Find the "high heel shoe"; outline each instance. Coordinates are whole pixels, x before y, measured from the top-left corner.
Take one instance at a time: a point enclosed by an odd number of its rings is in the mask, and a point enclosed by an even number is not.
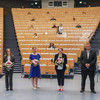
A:
[[[58,89],[58,91],[61,91],[61,89]]]
[[[38,86],[36,86],[36,88],[41,88]]]
[[[33,87],[34,90],[36,90],[36,87]]]
[[[60,90],[63,92],[63,89]]]

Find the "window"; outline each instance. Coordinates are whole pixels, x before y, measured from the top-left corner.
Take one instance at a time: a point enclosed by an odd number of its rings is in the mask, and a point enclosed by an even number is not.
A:
[[[67,6],[67,2],[63,2],[63,6]]]
[[[53,2],[49,2],[48,5],[49,6],[53,6]]]
[[[54,1],[54,6],[57,7],[62,7],[62,1]]]

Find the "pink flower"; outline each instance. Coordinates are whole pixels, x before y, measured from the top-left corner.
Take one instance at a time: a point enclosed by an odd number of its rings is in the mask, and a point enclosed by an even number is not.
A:
[[[58,58],[57,60],[57,64],[59,64],[63,63],[63,59],[62,58]]]
[[[32,63],[35,65],[37,65],[39,61],[37,59],[33,59],[35,60],[32,60]]]
[[[11,65],[13,63],[11,61],[7,61],[6,64]]]

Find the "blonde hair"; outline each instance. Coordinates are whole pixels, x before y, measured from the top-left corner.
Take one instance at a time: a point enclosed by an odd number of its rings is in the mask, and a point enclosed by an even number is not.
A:
[[[32,50],[35,48],[37,47],[32,47]]]

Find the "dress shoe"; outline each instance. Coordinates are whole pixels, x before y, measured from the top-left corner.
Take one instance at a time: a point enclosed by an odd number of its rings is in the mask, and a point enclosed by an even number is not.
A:
[[[9,89],[12,91],[14,89]]]
[[[41,88],[38,86],[36,86],[36,88]]]
[[[61,92],[63,92],[63,89],[61,89]]]
[[[6,92],[7,91],[10,89],[6,88]]]
[[[95,94],[96,94],[96,91],[94,90],[90,91]]]
[[[85,91],[81,89],[80,92],[83,93]]]
[[[58,89],[58,91],[61,91],[61,89]]]
[[[38,88],[34,87],[32,88],[35,90]]]

